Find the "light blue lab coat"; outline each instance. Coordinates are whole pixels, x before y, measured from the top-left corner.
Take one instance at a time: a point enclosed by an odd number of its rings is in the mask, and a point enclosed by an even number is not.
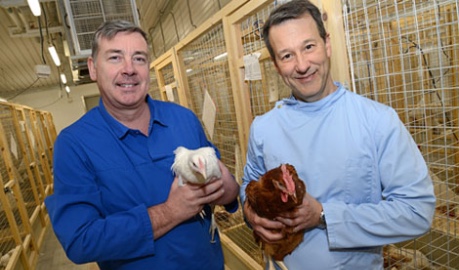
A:
[[[295,166],[300,178],[304,180],[308,193],[322,203],[327,223],[327,230],[315,228],[305,233],[303,243],[290,255],[284,258],[284,262],[289,269],[351,269],[383,269],[382,246],[388,244],[407,240],[422,235],[430,228],[435,208],[435,199],[432,182],[425,162],[416,144],[394,110],[389,107],[358,95],[337,84],[338,90],[320,101],[309,103],[301,102],[291,98],[278,101],[273,109],[264,115],[255,118],[251,127],[247,158],[241,189],[241,201],[245,201],[245,188],[250,180],[256,180],[267,171],[284,163],[289,163]]]

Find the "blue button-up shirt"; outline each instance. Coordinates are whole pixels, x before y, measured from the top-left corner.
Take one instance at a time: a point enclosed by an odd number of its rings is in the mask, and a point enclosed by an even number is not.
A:
[[[211,215],[208,208],[204,219],[198,216],[180,224],[163,236],[155,240],[147,208],[165,202],[174,178],[171,168],[174,158],[173,152],[179,145],[194,149],[205,146],[213,146],[208,140],[197,117],[189,110],[173,103],[157,101],[147,97],[151,115],[149,136],[143,135],[140,131],[127,128],[112,117],[106,110],[102,102],[76,122],[62,131],[55,142],[54,163],[54,194],[47,198],[45,202],[56,234],[70,259],[77,263],[97,261],[101,269],[223,269],[223,258],[220,242],[217,234],[217,243],[211,245],[209,231]],[[227,209],[234,212],[237,207],[237,200]]]

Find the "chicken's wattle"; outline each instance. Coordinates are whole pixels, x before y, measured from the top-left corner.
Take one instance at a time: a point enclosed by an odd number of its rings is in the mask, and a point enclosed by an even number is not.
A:
[[[282,202],[286,203],[288,200],[288,194],[283,192],[281,194],[281,198]]]

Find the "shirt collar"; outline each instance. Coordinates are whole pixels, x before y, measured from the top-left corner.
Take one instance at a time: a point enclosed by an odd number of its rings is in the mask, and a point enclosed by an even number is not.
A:
[[[164,110],[159,110],[160,106],[155,106],[159,101],[152,99],[148,94],[146,98],[146,99],[150,109],[151,114],[150,125],[150,133],[152,127],[154,123],[157,123],[163,126],[167,127],[169,125],[165,123],[168,121],[167,120],[167,114],[165,114]]]
[[[118,138],[121,139],[124,137],[132,130],[121,123],[108,113],[101,99],[99,101],[99,109],[102,116]],[[149,134],[151,134],[154,122],[164,126],[168,126],[165,122],[164,115],[158,110],[157,106],[154,106],[156,101],[154,101],[148,94],[146,97],[146,101],[149,107],[151,116],[149,126]]]
[[[296,99],[292,94],[289,98],[285,98],[277,102],[276,106],[283,106],[281,105],[290,106],[294,106],[298,108],[302,109],[306,111],[316,111],[321,110],[326,107],[330,106],[344,94],[346,89],[338,82],[335,82],[335,85],[339,87],[336,91],[329,95],[324,98],[314,102],[304,102]]]

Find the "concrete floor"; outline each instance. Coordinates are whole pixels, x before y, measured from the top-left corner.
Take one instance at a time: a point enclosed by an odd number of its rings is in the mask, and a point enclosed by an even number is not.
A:
[[[98,266],[95,263],[80,265],[75,264],[68,259],[63,249],[54,234],[53,230],[50,228],[48,228],[46,234],[45,239],[42,246],[40,250],[40,254],[36,268],[36,270],[99,270]]]
[[[52,229],[53,228],[48,228],[46,234],[43,244],[40,250],[40,254],[37,265],[35,270],[99,270],[99,269],[96,263],[92,263],[81,265],[75,264],[68,259],[62,247],[58,241]],[[232,270],[227,266],[225,265],[225,270]]]

